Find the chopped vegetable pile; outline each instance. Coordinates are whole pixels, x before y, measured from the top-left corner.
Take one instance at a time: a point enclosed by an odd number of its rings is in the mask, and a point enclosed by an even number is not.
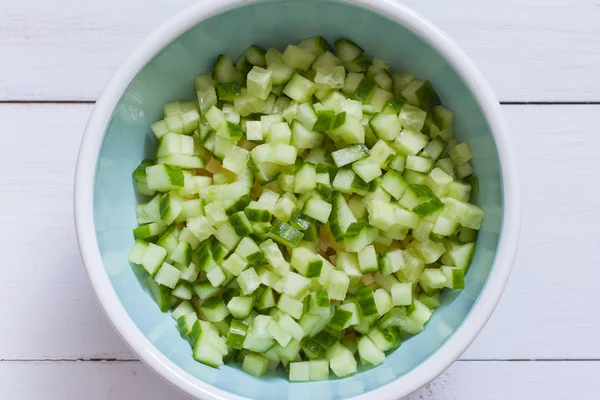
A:
[[[197,101],[168,103],[164,107],[164,118],[150,126],[159,141],[155,159],[144,160],[132,174],[139,193],[153,198],[135,209],[140,226],[133,230],[135,241],[128,259],[145,270],[149,287],[162,312],[170,311],[182,336],[190,342],[195,360],[216,368],[230,360],[241,362],[243,370],[258,377],[283,365],[292,381],[328,380],[330,369],[337,378],[356,373],[359,363],[377,365],[408,335],[419,334],[441,300],[440,291],[462,289],[484,212],[468,201],[477,188],[468,144],[454,138],[454,113],[443,107],[431,84],[409,73],[391,72],[387,61],[368,58],[361,47],[345,39],[336,40],[332,49],[323,37],[312,37],[281,51],[251,45],[234,63],[228,55],[219,55],[212,72],[196,77]]]

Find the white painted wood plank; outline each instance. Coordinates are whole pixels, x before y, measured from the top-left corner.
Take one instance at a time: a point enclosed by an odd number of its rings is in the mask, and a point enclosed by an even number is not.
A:
[[[85,105],[17,105],[0,107],[0,185],[3,193],[0,200],[0,239],[2,250],[3,277],[0,298],[2,313],[0,320],[0,358],[96,358],[133,357],[128,349],[121,341],[106,320],[94,296],[82,264],[76,242],[72,208],[72,189],[74,166],[81,137],[91,106]]]
[[[600,188],[595,184],[600,150],[597,134],[600,129],[599,106],[506,106],[505,110],[517,141],[524,192],[523,234],[514,272],[502,302],[481,335],[464,355],[465,359],[493,359],[600,358],[600,348],[597,344],[600,326],[595,305],[600,302],[597,286],[600,276],[595,253],[597,233],[595,227],[600,225],[600,215],[596,211]],[[2,254],[3,276],[0,303],[5,305],[0,323],[0,359],[134,357],[109,326],[97,304],[83,269],[77,248],[72,219],[72,182],[76,153],[86,119],[91,109],[90,105],[1,105],[0,111],[0,186],[4,189],[0,201],[0,242],[5,250]]]
[[[140,399],[149,400],[186,400],[190,398],[163,380],[140,362],[0,362],[0,399],[57,400],[73,399],[100,400]]]
[[[600,391],[600,381],[596,378],[600,372],[600,362],[465,362],[456,363],[430,384],[410,396],[404,400],[539,400],[588,399]],[[191,399],[168,384],[139,362],[51,362],[0,362],[0,399],[56,400],[71,399],[104,400],[108,399],[185,400]]]
[[[495,313],[479,337],[464,355],[465,358],[541,359],[550,358],[600,358],[600,347],[594,344],[600,331],[600,325],[595,304],[600,298],[597,282],[600,277],[600,270],[597,265],[597,227],[600,223],[598,204],[600,189],[598,182],[600,143],[597,135],[600,130],[600,121],[597,117],[600,106],[504,106],[505,111],[516,141],[523,192],[523,214],[521,240],[513,272],[505,294]]]
[[[445,31],[462,46],[482,70],[503,101],[587,101],[600,100],[600,78],[597,73],[600,66],[600,8],[596,0],[488,0],[456,0],[448,7],[434,1],[405,0],[404,3],[414,8]],[[70,0],[50,2],[42,0],[0,0],[0,55],[0,100],[95,100],[115,69],[141,40],[160,23],[195,0],[136,0],[105,2]]]
[[[542,400],[585,399],[597,398],[597,394],[600,389],[600,381],[596,378],[600,370],[600,362],[495,362],[491,361],[477,362],[458,361],[433,382],[404,400]]]

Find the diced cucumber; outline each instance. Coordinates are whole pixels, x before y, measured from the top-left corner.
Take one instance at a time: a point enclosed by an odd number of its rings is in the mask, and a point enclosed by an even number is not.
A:
[[[146,180],[148,188],[160,191],[167,191],[177,189],[184,186],[184,179],[182,170],[179,167],[166,164],[160,164],[147,167],[146,170]]]
[[[210,283],[213,287],[217,287],[224,283],[227,279],[227,277],[221,267],[217,266],[215,266],[215,267],[211,269],[206,273],[206,277]]]
[[[424,157],[408,155],[406,159],[405,169],[420,172],[427,173],[433,168],[434,164],[433,160]]]
[[[292,272],[287,272],[274,288],[274,289],[280,293],[284,293],[288,295],[297,299],[302,298],[308,293],[312,284],[311,280],[299,274]]]
[[[316,67],[316,75],[314,79],[315,83],[321,88],[335,89],[339,89],[343,88],[346,74],[345,68],[342,66],[331,66],[327,67]]]
[[[245,296],[252,293],[258,288],[260,284],[260,280],[253,267],[249,267],[249,268],[240,273],[240,274],[236,280],[242,292]]]
[[[163,312],[167,312],[170,308],[170,291],[168,287],[161,285],[153,280],[151,276],[147,276],[146,282],[151,293],[158,305],[160,310]]]
[[[369,245],[361,249],[358,253],[358,261],[360,270],[364,274],[374,272],[379,270],[377,255],[373,245]]]
[[[357,346],[358,352],[361,358],[369,363],[373,365],[378,365],[385,360],[385,353],[378,348],[368,336],[362,336],[358,341]]]
[[[378,315],[383,315],[389,311],[392,307],[392,300],[390,295],[387,290],[381,288],[374,291],[374,298],[376,305]]]
[[[237,319],[243,319],[247,317],[252,312],[253,301],[252,297],[234,297],[226,304],[232,316]]]
[[[349,226],[357,221],[355,217],[354,217],[343,196],[340,192],[333,195],[332,204],[332,209],[330,221],[330,228],[333,235],[338,241],[343,239]]]
[[[297,246],[303,238],[304,234],[287,223],[282,221],[276,221],[269,233],[269,237],[274,240],[284,245],[289,246]]]
[[[416,155],[419,151],[423,149],[429,141],[428,137],[420,132],[409,129],[403,129],[396,138],[393,143],[394,147],[403,155]]]
[[[293,191],[296,193],[307,193],[316,188],[316,165],[309,163],[304,163],[296,172],[294,176],[294,187]]]
[[[341,301],[345,299],[349,288],[350,283],[350,279],[345,272],[332,269],[329,273],[326,279],[326,286],[329,297],[333,300],[337,300]]]
[[[322,260],[315,254],[310,250],[306,248],[298,247],[293,250],[290,263],[292,267],[303,275],[309,278],[318,277],[321,273],[321,271],[323,264]]]
[[[404,104],[401,109],[398,117],[402,127],[409,129],[413,129],[418,131],[422,130],[426,120],[427,113],[419,108],[408,104]]]
[[[363,180],[368,183],[378,177],[382,175],[382,171],[378,162],[370,157],[352,163],[352,170]]]
[[[334,128],[329,133],[338,136],[345,142],[348,144],[362,144],[365,140],[365,128],[358,119],[348,114],[344,111],[336,115],[336,119],[333,125]]]
[[[358,289],[356,293],[357,298],[357,302],[362,316],[368,316],[377,314],[377,309],[372,289],[369,287],[363,287],[365,288]]]
[[[171,289],[174,289],[181,276],[181,271],[173,265],[167,263],[163,263],[154,276],[154,280],[159,284],[167,287]]]
[[[277,320],[281,328],[285,331],[294,339],[299,342],[304,336],[304,331],[300,325],[288,314],[284,313],[280,313]],[[298,350],[299,348],[299,343],[298,344]]]
[[[199,308],[209,322],[217,322],[222,320],[229,315],[229,310],[224,303],[222,298],[216,297],[211,297],[211,298],[202,303]]]
[[[266,358],[259,355],[255,353],[250,353],[245,356],[242,366],[243,371],[252,375],[259,377],[265,374],[267,370],[268,362]]]
[[[426,110],[430,110],[434,106],[438,105],[440,102],[439,98],[435,92],[430,82],[428,81],[413,80],[401,92],[404,97],[412,104]]]
[[[310,381],[310,370],[309,361],[303,362],[291,362],[289,365],[289,380],[293,382],[296,381]]]
[[[247,79],[247,90],[248,95],[259,98],[259,99],[266,100],[271,91],[272,87],[271,76],[273,72],[257,66],[254,66],[248,74]]]
[[[351,41],[344,39],[339,39],[334,42],[335,51],[337,56],[341,61],[346,62],[350,61],[361,55],[365,51],[355,43]]]
[[[402,126],[400,121],[396,115],[394,114],[377,113],[369,120],[369,124],[378,138],[385,140],[394,140],[402,130]]]
[[[325,51],[320,53],[317,57],[313,63],[312,67],[315,71],[318,68],[328,68],[338,66],[342,66],[342,61],[332,53],[326,49]],[[298,45],[303,48],[302,42]]]
[[[239,350],[243,349],[243,344],[246,337],[248,328],[247,325],[240,321],[232,320],[229,330],[226,343],[233,348]]]
[[[463,142],[458,144],[450,149],[448,153],[451,159],[456,166],[466,163],[472,159],[472,154],[470,149],[467,143]]]
[[[363,103],[367,103],[370,99],[373,94],[374,90],[376,89],[377,85],[372,79],[366,77],[361,80],[356,89],[354,93],[354,98],[359,101]]]
[[[315,54],[309,50],[299,46],[292,45],[288,45],[286,49],[282,55],[282,59],[285,63],[293,68],[305,71],[309,69],[311,65],[315,58]]]
[[[334,374],[340,378],[351,374],[357,372],[357,363],[353,353],[340,343],[336,343],[328,349],[326,355],[329,362],[329,366]]]
[[[231,255],[220,264],[222,268],[227,271],[231,274],[235,276],[239,276],[248,265],[248,262],[236,253]]]
[[[167,256],[167,251],[163,248],[152,243],[148,243],[143,255],[140,260],[140,263],[143,267],[146,272],[152,276],[154,276],[166,258]]]
[[[295,74],[289,82],[284,88],[283,93],[289,97],[293,100],[302,103],[308,101],[313,94],[316,88],[314,83],[309,80],[298,74]]]
[[[335,163],[338,168],[354,162],[365,158],[369,156],[369,151],[367,147],[363,144],[360,144],[352,146],[332,152],[332,157]]]
[[[306,215],[314,219],[323,223],[326,223],[329,219],[332,210],[332,206],[331,204],[316,196],[311,196],[305,203],[302,212]]]
[[[359,45],[344,38],[334,41],[335,56],[323,36],[315,36],[287,46],[284,52],[251,45],[233,63],[230,55],[220,54],[211,72],[200,75],[193,81],[198,101],[172,101],[164,105],[162,119],[150,126],[159,143],[155,153],[140,163],[132,174],[137,193],[153,199],[136,207],[135,241],[128,254],[128,260],[148,272],[147,285],[162,311],[171,311],[181,335],[191,343],[194,360],[216,368],[234,357],[246,372],[258,377],[282,364],[288,368],[292,382],[328,379],[330,368],[338,378],[357,372],[356,352],[362,363],[378,365],[385,359],[385,353],[399,347],[403,335],[420,333],[441,301],[443,290],[461,290],[468,282],[465,276],[474,253],[477,231],[483,225],[483,210],[468,201],[478,190],[470,146],[455,136],[455,115],[442,105],[430,82],[405,72],[394,72],[386,60],[369,57]]]
[[[288,314],[296,319],[300,319],[303,313],[303,303],[300,301],[284,293],[280,297],[277,306],[280,310]]]
[[[330,49],[330,45],[324,37],[320,36],[315,36],[308,38],[304,39],[299,42],[298,47],[302,48],[310,52],[316,56],[318,56],[326,52]]]

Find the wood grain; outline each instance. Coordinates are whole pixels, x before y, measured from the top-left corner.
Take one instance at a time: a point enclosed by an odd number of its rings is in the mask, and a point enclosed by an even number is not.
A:
[[[405,0],[404,3],[421,13],[436,24],[462,46],[484,73],[502,101],[600,101],[600,76],[596,73],[600,67],[600,6],[597,0],[487,0],[454,0],[450,6],[436,1]],[[46,0],[0,0],[0,55],[0,100],[94,100],[122,61],[143,38],[171,15],[198,0],[131,0],[110,4],[89,0],[61,0],[59,6],[49,6]]]
[[[411,395],[406,400],[507,400],[589,399],[591,394],[600,392],[600,382],[596,379],[600,371],[600,362],[469,362],[459,361],[430,384]],[[155,400],[189,400],[190,398],[168,384],[139,362],[0,362],[0,399],[54,400],[75,399],[98,400],[134,399]]]
[[[600,273],[596,260],[596,227],[600,225],[600,215],[596,210],[600,191],[596,175],[600,143],[596,135],[600,129],[599,106],[504,106],[517,143],[523,183],[524,212],[522,239],[513,274],[503,299],[483,332],[464,355],[464,359],[577,359],[600,358],[600,348],[597,344],[600,328],[596,307],[600,300],[600,293],[597,289]],[[75,157],[86,119],[91,109],[91,105],[0,105],[0,183],[4,193],[0,198],[0,241],[3,247],[3,289],[0,293],[0,304],[7,304],[0,319],[0,359],[18,360],[47,358],[52,359],[135,358],[113,331],[96,302],[79,257],[72,217],[72,185]]]

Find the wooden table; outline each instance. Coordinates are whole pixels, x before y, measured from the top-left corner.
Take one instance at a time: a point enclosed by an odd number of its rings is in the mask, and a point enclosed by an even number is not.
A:
[[[521,243],[512,277],[499,307],[482,333],[456,364],[432,383],[409,398],[415,400],[593,399],[600,393],[600,317],[600,266],[598,262],[600,210],[600,4],[598,0],[457,0],[451,1],[411,0],[406,2],[437,24],[467,51],[498,93],[515,138],[523,183],[524,213]],[[121,342],[105,318],[90,288],[77,247],[72,216],[72,187],[75,160],[83,129],[95,100],[121,61],[150,30],[194,0],[0,0],[0,223],[1,275],[0,306],[0,399],[187,399],[156,376]]]

